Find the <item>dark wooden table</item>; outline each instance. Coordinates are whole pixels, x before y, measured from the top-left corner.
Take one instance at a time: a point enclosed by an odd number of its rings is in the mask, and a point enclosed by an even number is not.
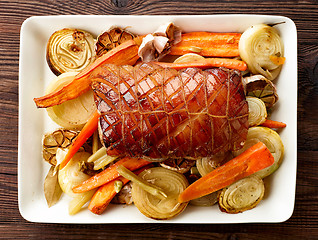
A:
[[[235,1],[229,0],[225,1],[157,0],[94,0],[81,1],[61,0],[54,1],[48,0],[41,1],[23,0],[0,0],[0,147],[0,239],[67,239],[80,238],[87,239],[91,238],[98,239],[260,239],[318,239],[318,120],[318,0],[291,0]],[[96,15],[111,14],[227,14],[247,13],[277,15],[282,15],[290,18],[296,23],[298,31],[298,77],[299,81],[298,90],[298,167],[295,210],[291,218],[286,222],[277,224],[194,225],[152,224],[103,225],[80,225],[40,224],[27,222],[20,216],[18,208],[17,167],[18,121],[18,74],[20,26],[27,17],[38,15],[78,14],[91,14]]]

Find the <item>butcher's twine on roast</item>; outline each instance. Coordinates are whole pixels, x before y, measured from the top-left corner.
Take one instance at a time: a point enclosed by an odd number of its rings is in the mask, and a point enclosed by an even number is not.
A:
[[[91,76],[96,105],[101,115],[99,126],[100,135],[109,155],[127,155],[133,157],[144,157],[162,160],[170,157],[175,158],[186,157],[190,158],[207,157],[217,153],[240,149],[246,139],[248,127],[248,108],[241,79],[241,75],[239,71],[222,68],[216,68],[204,70],[193,68],[187,68],[179,71],[172,69],[163,68],[153,63],[143,63],[134,67],[128,66],[104,65],[93,72]]]

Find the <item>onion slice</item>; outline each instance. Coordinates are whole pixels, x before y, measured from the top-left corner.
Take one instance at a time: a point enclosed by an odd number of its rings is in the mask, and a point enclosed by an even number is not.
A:
[[[54,122],[63,127],[69,129],[81,129],[96,109],[96,104],[95,106],[93,92],[94,91],[90,90],[89,91],[76,98],[55,106],[46,108],[49,116]],[[61,88],[73,80],[77,73],[75,72],[69,72],[59,75],[55,80],[50,83],[46,90],[46,94],[53,92]]]
[[[214,155],[210,157],[201,158],[196,161],[196,166],[201,176],[204,176],[223,164],[232,158],[232,156],[230,152],[225,152],[227,153],[221,153]]]
[[[283,43],[279,35],[278,31],[274,28],[265,24],[257,24],[259,25],[254,25],[247,29],[242,35],[239,42],[239,52],[242,60],[246,62],[250,71],[254,74],[261,74],[270,80],[274,80],[278,75],[281,69],[282,64],[277,64],[277,61],[273,61],[271,56],[282,58],[284,54],[284,50]]]
[[[238,213],[254,208],[262,199],[264,195],[265,189],[262,179],[257,176],[249,176],[238,181],[223,189],[219,196],[219,206],[222,211],[229,213]]]
[[[47,54],[46,58],[49,66],[53,72],[57,75],[65,72],[74,71],[78,72],[82,70],[95,60],[95,56],[94,45],[95,41],[93,36],[89,33],[82,30],[65,28],[57,31],[52,34],[48,42],[47,47]]]
[[[254,97],[246,97],[246,99],[248,103],[249,110],[249,114],[248,118],[249,126],[256,126],[261,124],[266,121],[267,116],[267,112],[265,104],[261,99]]]
[[[164,191],[167,196],[165,199],[160,199],[145,191],[137,184],[133,183],[132,186],[132,197],[135,205],[141,213],[150,218],[159,220],[168,219],[172,218],[179,214],[184,210],[188,203],[179,203],[178,198],[179,194],[185,190],[188,185],[188,182],[184,176],[184,175],[174,171],[160,167],[156,167],[145,170],[141,173],[138,176],[154,185],[158,186]]]

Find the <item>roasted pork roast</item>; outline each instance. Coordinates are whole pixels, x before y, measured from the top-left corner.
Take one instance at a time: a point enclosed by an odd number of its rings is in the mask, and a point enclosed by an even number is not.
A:
[[[189,157],[193,159],[210,156],[220,152],[224,152],[241,148],[245,141],[248,128],[248,106],[246,101],[240,72],[223,68],[215,68],[203,70],[195,68],[188,68],[178,71],[173,69],[160,67],[154,63],[141,63],[134,67],[129,66],[104,65],[91,75],[96,106],[101,114],[99,125],[100,135],[109,155],[124,155],[134,157],[143,157],[147,159],[162,160],[169,158]]]

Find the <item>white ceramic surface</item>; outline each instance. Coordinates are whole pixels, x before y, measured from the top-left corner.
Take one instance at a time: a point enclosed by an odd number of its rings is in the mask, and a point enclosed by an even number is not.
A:
[[[285,156],[281,167],[271,176],[266,181],[266,197],[255,209],[238,214],[228,214],[220,212],[217,206],[209,207],[198,207],[190,206],[179,216],[170,220],[160,221],[160,223],[236,223],[259,222],[281,222],[287,220],[292,214],[294,206],[296,178],[297,146],[297,34],[295,25],[291,19],[279,16],[249,15],[204,15],[200,16],[60,16],[32,17],[26,20],[21,27],[20,51],[19,86],[19,132],[18,155],[18,196],[20,213],[26,220],[34,222],[69,223],[159,223],[144,216],[133,206],[110,205],[103,215],[95,215],[86,209],[74,216],[68,215],[68,203],[70,199],[66,195],[55,205],[51,209],[47,207],[43,192],[43,182],[50,165],[42,161],[41,153],[42,134],[57,127],[48,117],[45,109],[37,109],[33,101],[34,97],[42,96],[45,88],[55,76],[50,70],[45,59],[46,44],[51,34],[55,31],[67,27],[83,29],[97,35],[113,26],[128,27],[132,31],[139,34],[145,34],[153,31],[161,24],[171,21],[186,31],[242,32],[252,24],[263,23],[269,24],[285,22],[276,26],[284,42],[286,61],[279,77],[276,82],[280,99],[276,106],[271,118],[287,123],[287,128],[282,130],[280,134],[285,146]]]

